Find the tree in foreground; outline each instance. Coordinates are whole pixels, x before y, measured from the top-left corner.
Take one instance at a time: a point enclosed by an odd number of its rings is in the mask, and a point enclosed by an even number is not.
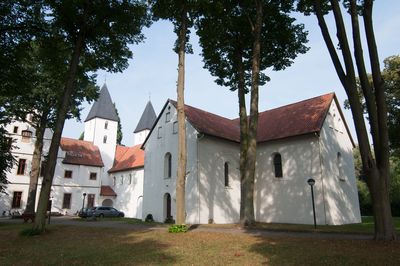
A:
[[[136,44],[143,41],[142,28],[149,24],[146,4],[142,1],[90,1],[47,1],[42,10],[48,18],[51,36],[61,39],[68,46],[70,54],[64,78],[64,85],[56,111],[56,117],[53,136],[48,154],[48,158],[41,189],[35,222],[33,230],[41,232],[45,229],[45,217],[57,160],[57,156],[62,132],[68,111],[71,106],[71,97],[75,92],[77,77],[81,74],[95,71],[102,69],[112,72],[120,72],[128,66],[128,59],[132,57],[132,52],[128,49],[128,44]]]
[[[185,204],[186,167],[187,162],[186,141],[186,129],[184,103],[185,66],[185,55],[187,52],[191,53],[191,48],[188,42],[190,30],[193,24],[193,13],[195,1],[187,0],[156,0],[151,1],[154,19],[163,19],[170,20],[174,26],[174,31],[177,35],[177,39],[175,45],[175,51],[178,55],[178,70],[177,93],[177,108],[178,130],[178,164],[176,184],[176,224],[180,225],[185,224],[186,219]]]
[[[240,124],[240,163],[241,189],[240,220],[242,225],[250,225],[255,222],[253,196],[254,192],[255,168],[257,145],[258,107],[258,93],[259,87],[265,84],[269,79],[262,71],[271,68],[276,71],[284,69],[292,64],[298,53],[305,53],[308,49],[303,45],[307,41],[303,25],[294,25],[295,20],[288,15],[293,9],[293,1],[214,1],[202,4],[200,17],[196,24],[202,50],[205,66],[216,79],[217,84],[225,86],[233,91],[237,90],[238,95]],[[245,96],[251,90],[250,111],[250,116],[247,115]]]
[[[356,0],[339,1],[335,0],[299,0],[298,9],[308,15],[312,13],[316,15],[321,32],[338,76],[346,92],[353,117],[357,135],[363,169],[371,196],[373,208],[375,227],[375,240],[392,240],[397,239],[393,223],[389,199],[390,177],[388,121],[385,86],[382,76],[372,20],[373,0],[365,0],[360,2]],[[364,58],[359,21],[359,17],[363,18],[369,60],[371,65],[372,83],[369,82]],[[373,144],[373,148],[371,148],[365,123],[363,109],[358,93],[355,66],[357,70],[369,120]],[[325,18],[329,12],[333,12],[337,38],[343,60],[339,59],[338,51],[332,40]],[[341,8],[341,3],[350,16],[351,20],[351,29],[353,45],[354,61],[347,35]]]

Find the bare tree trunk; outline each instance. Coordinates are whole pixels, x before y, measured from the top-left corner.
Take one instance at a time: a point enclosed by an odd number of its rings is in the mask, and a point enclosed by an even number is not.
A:
[[[347,94],[353,117],[360,149],[360,153],[364,172],[367,178],[367,184],[371,194],[375,224],[375,239],[380,240],[391,240],[396,238],[395,232],[391,215],[389,196],[389,152],[388,143],[387,116],[386,104],[383,83],[380,72],[379,63],[372,25],[372,1],[368,0],[365,1],[364,19],[369,51],[370,54],[373,76],[375,72],[374,88],[376,85],[375,94],[373,94],[369,83],[366,79],[366,72],[362,52],[356,8],[356,4],[354,0],[350,0],[350,13],[352,17],[354,52],[362,89],[366,101],[368,114],[370,118],[371,132],[374,142],[374,146],[376,161],[373,156],[364,119],[364,115],[357,89],[354,67],[346,35],[345,28],[338,1],[336,0],[330,0],[332,8],[334,13],[338,39],[343,57],[346,71],[345,72],[339,59],[331,38],[323,16],[320,0],[314,0],[314,8],[323,37],[340,80]]]
[[[376,160],[376,165],[378,169],[378,174],[371,177],[372,192],[371,195],[374,200],[373,205],[375,225],[375,239],[392,240],[396,240],[396,234],[393,222],[390,204],[389,194],[390,182],[389,141],[387,119],[387,110],[385,88],[380,69],[379,60],[373,27],[372,16],[373,0],[366,0],[364,3],[364,10],[363,15],[370,60],[372,71],[372,75],[375,92],[379,137],[379,141],[378,145],[374,145]]]
[[[248,120],[246,107],[245,96],[246,92],[245,83],[245,75],[243,63],[241,47],[236,50],[236,56],[238,76],[238,96],[239,108],[240,130],[240,163],[239,170],[240,168],[241,192],[240,215],[240,223],[244,225],[244,221],[245,201],[245,195],[247,190],[245,186],[247,184],[244,182],[245,176],[245,172],[247,159],[248,137]]]
[[[48,206],[52,183],[57,162],[57,157],[62,133],[67,113],[70,107],[71,95],[73,94],[75,79],[82,50],[84,46],[84,42],[86,31],[85,26],[79,32],[71,59],[66,79],[66,82],[62,96],[59,100],[59,107],[57,110],[57,116],[53,135],[48,155],[48,159],[44,177],[42,183],[38,206],[34,225],[32,229],[42,232],[45,230],[46,218],[46,213]]]
[[[184,103],[185,63],[185,50],[186,42],[187,20],[186,8],[184,6],[182,13],[182,22],[181,27],[179,30],[178,43],[179,41],[178,54],[179,59],[178,68],[177,97],[178,135],[178,164],[176,186],[176,224],[185,224],[186,220],[185,205],[185,194],[186,172],[187,155],[186,154],[186,129],[185,116]]]
[[[261,1],[257,0],[255,1],[256,7],[256,20],[252,31],[254,40],[253,44],[252,67],[252,81],[251,92],[250,113],[248,137],[247,159],[245,172],[244,185],[246,189],[246,193],[244,195],[244,216],[241,223],[246,226],[255,224],[254,207],[254,193],[255,171],[257,151],[257,140],[258,118],[259,83],[260,62],[261,44],[261,33],[263,14],[262,5]]]
[[[40,166],[42,154],[44,134],[46,129],[47,120],[47,116],[48,112],[43,112],[41,115],[39,124],[36,128],[35,137],[36,138],[33,155],[32,160],[32,166],[30,176],[30,180],[28,194],[27,203],[25,213],[31,214],[35,213],[35,207],[37,188],[38,180],[40,172]]]

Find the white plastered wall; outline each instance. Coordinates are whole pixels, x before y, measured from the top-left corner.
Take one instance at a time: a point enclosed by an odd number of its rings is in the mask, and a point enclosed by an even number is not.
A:
[[[110,173],[109,176],[112,180],[115,176],[115,183],[111,186],[118,196],[113,199],[114,204],[113,206],[119,210],[124,212],[126,218],[127,217],[142,219],[142,211],[143,189],[143,183],[144,169],[142,168],[135,169],[113,173]]]
[[[177,120],[177,113],[175,108],[172,104],[168,103],[154,128],[145,145],[145,159],[143,201],[143,220],[148,214],[152,214],[155,221],[164,222],[166,215],[164,197],[165,193],[169,193],[171,197],[171,213],[174,219],[176,218],[176,187],[178,140],[178,134],[173,132],[173,125]],[[198,223],[198,192],[197,185],[198,181],[197,168],[197,131],[188,123],[186,123],[187,143],[187,166],[186,189],[186,223]],[[167,152],[171,153],[172,159],[171,178],[164,177],[164,157]],[[166,121],[166,112],[170,111],[170,120]]]
[[[322,163],[322,175],[324,179],[325,196],[327,219],[327,223],[336,225],[340,224],[357,223],[361,222],[358,194],[354,167],[353,154],[353,146],[338,108],[335,101],[333,101],[320,134],[321,159]],[[341,162],[338,161],[338,154],[340,152]]]

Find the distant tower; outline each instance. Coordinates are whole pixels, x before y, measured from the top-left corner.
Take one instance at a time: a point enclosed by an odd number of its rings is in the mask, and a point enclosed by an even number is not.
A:
[[[151,100],[149,100],[146,106],[137,126],[135,130],[134,131],[134,145],[142,144],[146,138],[153,126],[157,118],[153,107],[150,101]]]
[[[114,161],[118,126],[118,117],[115,108],[108,90],[105,83],[101,88],[99,97],[92,107],[85,121],[85,127],[84,140],[92,142],[94,145],[98,146],[101,154],[106,171],[112,167]]]

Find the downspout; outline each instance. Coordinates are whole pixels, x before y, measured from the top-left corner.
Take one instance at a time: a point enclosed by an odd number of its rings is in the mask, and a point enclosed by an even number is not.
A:
[[[322,186],[323,204],[324,210],[324,214],[325,224],[327,224],[326,207],[325,192],[325,188],[323,176],[323,172],[322,155],[321,148],[320,137],[318,133],[315,133],[316,138],[317,136],[318,144],[319,153],[320,171],[320,175]]]

